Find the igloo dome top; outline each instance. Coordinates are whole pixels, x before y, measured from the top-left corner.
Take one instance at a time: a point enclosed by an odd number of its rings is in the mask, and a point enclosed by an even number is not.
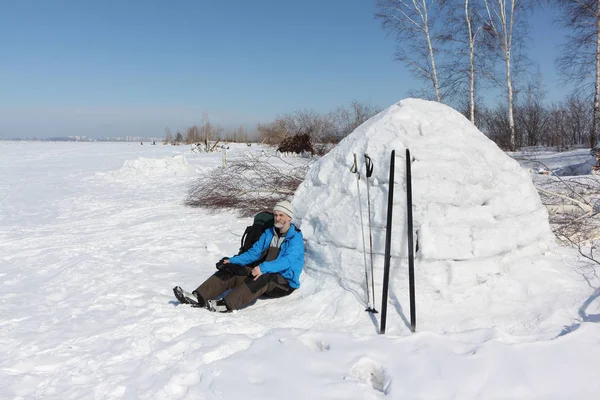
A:
[[[307,238],[322,243],[329,242],[346,247],[357,247],[357,243],[340,243],[349,239],[341,234],[349,224],[359,222],[356,176],[349,171],[355,153],[358,157],[360,172],[364,173],[364,154],[368,154],[374,162],[374,173],[370,185],[373,225],[381,229],[386,224],[387,194],[391,150],[396,150],[394,209],[394,228],[405,226],[406,203],[405,176],[405,149],[410,148],[412,159],[413,198],[415,227],[419,232],[419,245],[422,258],[440,260],[464,260],[490,257],[546,242],[551,236],[547,214],[527,173],[463,116],[451,108],[439,103],[415,99],[407,99],[391,106],[357,129],[314,166],[297,194],[295,204]],[[360,188],[366,200],[366,182],[363,175]],[[377,252],[382,252],[382,241],[378,241]],[[321,220],[314,226],[304,221]],[[394,252],[399,255],[401,248],[393,245]],[[400,239],[400,232],[396,231],[395,239]]]

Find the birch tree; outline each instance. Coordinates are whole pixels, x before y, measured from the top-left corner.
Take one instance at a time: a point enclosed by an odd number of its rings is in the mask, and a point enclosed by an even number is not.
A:
[[[479,27],[474,33],[473,18],[473,14],[469,4],[469,0],[465,0],[464,5],[465,18],[469,48],[469,114],[471,122],[475,125],[475,39],[476,35],[479,31]]]
[[[561,24],[572,32],[563,48],[562,56],[558,59],[558,64],[567,81],[578,83],[576,87],[580,92],[589,93],[593,92],[593,112],[592,129],[589,136],[589,144],[591,148],[597,147],[599,142],[600,112],[600,0],[554,0],[563,13],[560,18]]]
[[[397,48],[396,59],[407,65],[410,71],[418,77],[430,83],[437,101],[441,103],[440,83],[438,77],[438,71],[436,66],[437,46],[439,39],[437,33],[440,27],[436,25],[436,19],[439,15],[443,4],[438,0],[377,0],[377,9],[376,18],[381,20],[383,28],[395,35]]]
[[[508,120],[510,133],[510,146],[512,150],[516,149],[517,145],[514,115],[513,57],[513,52],[515,45],[515,41],[522,39],[517,32],[520,30],[516,29],[523,24],[526,10],[528,5],[527,0],[483,0],[485,6],[487,23],[485,29],[495,40],[495,42],[499,49],[505,72],[504,83],[507,99]]]
[[[448,11],[445,21],[445,33],[441,38],[448,44],[446,61],[440,68],[447,98],[458,99],[459,106],[474,125],[478,89],[482,87],[484,82],[489,84],[489,79],[484,79],[492,74],[493,66],[491,60],[495,57],[490,57],[490,40],[484,40],[489,35],[487,23],[483,16],[485,12],[482,1],[474,0],[446,0],[449,4]]]
[[[475,124],[475,117],[476,87],[481,86],[479,78],[489,74],[492,68],[487,56],[490,52],[489,39],[490,31],[490,27],[486,20],[482,17],[481,2],[476,0],[461,0],[464,1],[463,11],[464,25],[466,29],[466,36],[468,40],[468,71],[469,93],[469,116],[472,123]]]

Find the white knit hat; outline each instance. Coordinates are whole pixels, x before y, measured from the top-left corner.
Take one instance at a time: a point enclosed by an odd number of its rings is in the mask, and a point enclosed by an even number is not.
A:
[[[273,211],[279,211],[284,213],[287,215],[291,218],[293,218],[293,208],[290,202],[288,201],[280,201],[274,206]]]

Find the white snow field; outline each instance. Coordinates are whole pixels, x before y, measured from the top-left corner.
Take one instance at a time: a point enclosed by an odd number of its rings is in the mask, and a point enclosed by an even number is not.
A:
[[[195,154],[188,147],[111,143],[0,142],[0,399],[596,399],[600,390],[600,298],[598,268],[571,250],[557,246],[551,235],[544,210],[527,173],[455,111],[440,104],[407,99],[386,109],[354,132],[314,165],[293,199],[299,225],[305,236],[307,257],[300,289],[286,298],[263,300],[230,314],[217,314],[179,304],[171,292],[176,284],[190,291],[215,271],[214,262],[237,252],[242,231],[252,221],[227,210],[216,214],[183,206],[186,191],[197,175],[221,166],[221,153]],[[375,262],[376,309],[380,309],[387,200],[389,152],[396,149],[392,254],[387,334],[379,335],[379,314],[366,314],[365,274],[356,178],[349,170],[356,152],[363,172],[363,153],[371,155],[375,169],[370,184]],[[406,252],[405,147],[412,149],[415,229],[419,230],[419,250],[416,254],[417,333],[410,333]],[[255,156],[267,148],[231,144],[227,158]],[[365,178],[359,182],[364,221],[367,226]]]

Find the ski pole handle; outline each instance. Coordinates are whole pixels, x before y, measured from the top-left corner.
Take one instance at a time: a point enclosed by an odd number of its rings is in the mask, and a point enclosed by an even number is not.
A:
[[[350,167],[350,171],[353,173],[359,173],[358,170],[357,157],[355,152],[354,155],[354,164]]]
[[[366,167],[366,177],[368,178],[372,176],[374,166],[373,165],[371,158],[365,153],[364,155]]]

